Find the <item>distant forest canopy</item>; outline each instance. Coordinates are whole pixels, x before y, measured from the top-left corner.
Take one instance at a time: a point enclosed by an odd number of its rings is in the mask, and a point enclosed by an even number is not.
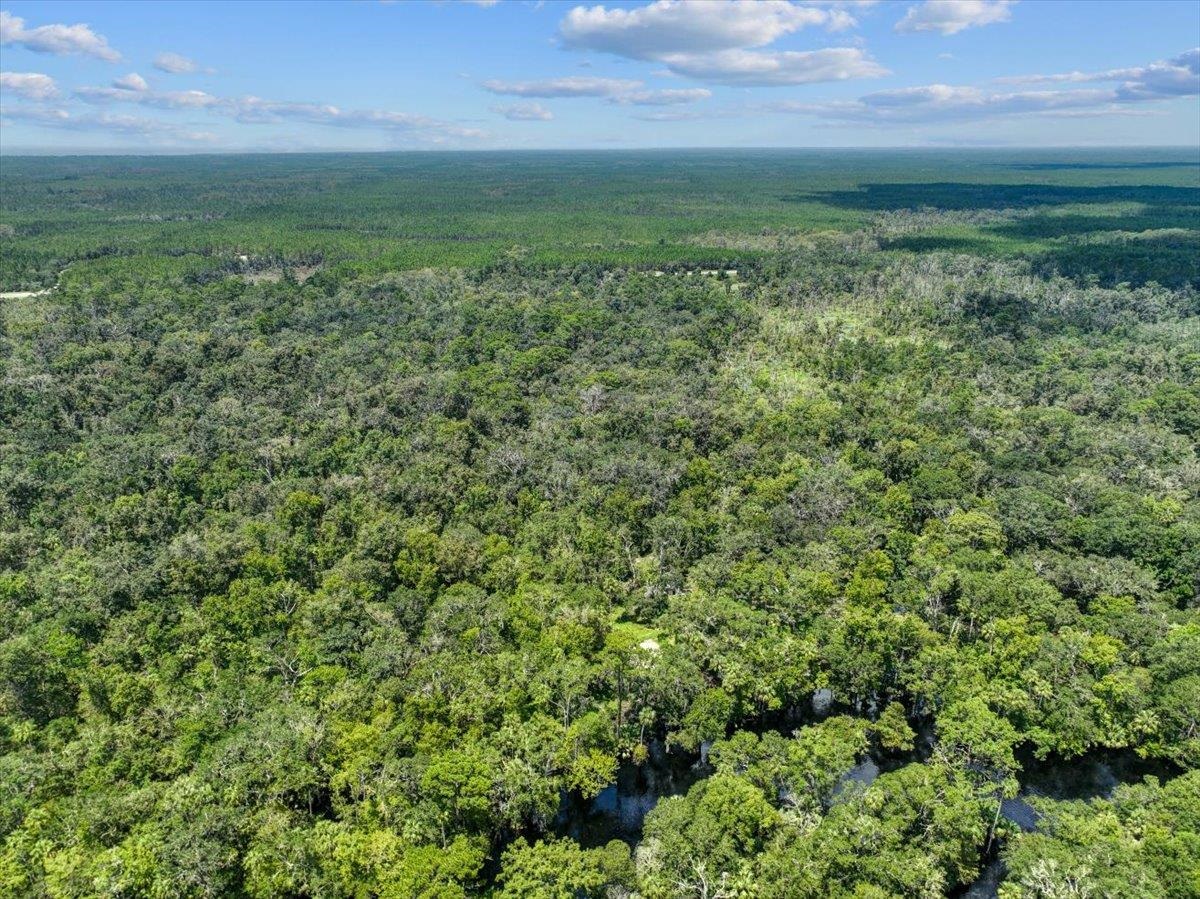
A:
[[[3,159],[0,291],[50,286],[67,261],[128,258],[118,269],[139,277],[222,273],[236,253],[305,265],[319,260],[346,273],[374,274],[424,267],[520,267],[538,270],[578,264],[627,267],[745,264],[817,232],[874,230],[883,249],[954,252],[1029,259],[1041,270],[1114,283],[1180,285],[1200,280],[1196,226],[1200,213],[1200,164],[1194,148],[1127,151],[788,151],[784,150],[293,155],[173,157],[7,157]]]
[[[0,167],[0,896],[653,899],[1200,896],[1200,171],[1194,151],[529,153],[167,158],[4,158]],[[1045,785],[1055,765],[1102,772],[1077,792]],[[628,781],[660,782],[617,811]]]

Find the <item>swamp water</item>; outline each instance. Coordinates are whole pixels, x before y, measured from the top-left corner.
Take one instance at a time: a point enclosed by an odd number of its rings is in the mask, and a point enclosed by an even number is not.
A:
[[[704,756],[667,748],[661,741],[654,741],[644,764],[622,763],[615,782],[589,801],[566,795],[552,828],[557,834],[571,837],[586,848],[600,847],[615,839],[634,845],[641,839],[645,817],[661,799],[686,793],[694,784],[713,773]],[[1039,815],[1029,801],[1037,796],[1058,800],[1085,800],[1108,797],[1122,783],[1137,783],[1150,774],[1167,780],[1175,773],[1164,763],[1145,760],[1128,750],[1098,750],[1073,759],[1050,758],[1041,761],[1029,754],[1018,754],[1022,769],[1019,795],[1002,803],[1002,816],[1026,832],[1036,828]],[[843,784],[870,785],[881,773],[930,757],[935,742],[931,727],[918,734],[916,750],[902,758],[869,755],[843,775]],[[957,894],[968,899],[993,899],[1004,874],[1002,861],[993,855],[986,863],[977,881]],[[787,734],[834,711],[825,690],[813,696],[812,713],[792,714],[772,729]]]

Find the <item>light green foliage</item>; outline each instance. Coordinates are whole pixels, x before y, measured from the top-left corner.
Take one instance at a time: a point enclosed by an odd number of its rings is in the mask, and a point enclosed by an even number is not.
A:
[[[1042,801],[1037,804],[1043,815],[1037,832],[1019,836],[1004,855],[1010,870],[1005,899],[1055,899],[1060,896],[1111,895],[1181,899],[1200,893],[1200,775],[1194,770],[1162,786],[1150,778],[1143,784],[1119,787],[1111,799],[1082,803]]]
[[[939,745],[946,754],[965,766],[975,768],[1001,781],[1010,780],[1019,768],[1013,753],[1020,735],[1006,719],[996,715],[980,698],[955,702],[942,711],[937,718]]]
[[[732,716],[734,704],[732,699],[723,689],[714,689],[706,691],[695,700],[683,720],[678,739],[684,747],[695,750],[701,743],[710,743],[724,736],[728,724]]]
[[[583,851],[571,840],[548,840],[531,844],[520,840],[504,851],[499,889],[495,895],[500,899],[580,899],[603,896],[606,879],[599,853]]]
[[[437,897],[604,892],[607,896],[941,896],[970,880],[988,846],[1009,852],[1012,888],[1055,892],[1086,882],[1094,895],[1187,895],[1197,832],[1190,772],[1200,761],[1200,478],[1196,447],[1200,362],[1197,170],[1167,150],[1019,153],[396,154],[235,158],[3,159],[0,188],[0,290],[55,289],[0,302],[0,895],[44,897]],[[1016,841],[997,811],[1024,775],[1019,760],[1136,753],[1176,780],[1048,812],[1046,829]],[[634,856],[562,823],[639,764],[660,790],[663,747],[683,766],[710,747],[701,782],[653,809]],[[844,778],[872,750],[884,773],[867,787]],[[825,721],[812,716],[814,691],[833,697]],[[935,735],[929,758],[913,731]]]
[[[907,720],[903,706],[897,702],[891,702],[885,707],[871,727],[871,732],[882,748],[889,752],[903,752],[911,750],[914,745],[915,735]]]
[[[883,895],[935,897],[971,880],[978,869],[978,850],[987,832],[987,806],[963,770],[940,764],[913,764],[878,778],[866,791],[853,794],[845,803],[837,804],[814,826],[788,828],[781,831],[760,862],[763,896],[800,897]]]
[[[867,721],[846,716],[838,716],[798,730],[790,740],[769,732],[760,737],[741,731],[728,740],[717,743],[712,749],[712,762],[719,773],[735,774],[756,785],[775,805],[794,810],[823,811],[829,806],[844,776],[867,750]]]
[[[455,899],[468,895],[468,890],[478,875],[484,859],[484,848],[476,841],[460,836],[446,845],[413,845],[389,831],[377,830],[368,832],[334,828],[320,828],[314,838],[314,850],[319,868],[316,881],[308,886],[310,890],[327,892],[331,895],[353,897],[375,895],[388,899]]]
[[[735,776],[716,774],[693,787],[686,796],[667,799],[660,802],[646,819],[644,844],[639,848],[638,867],[643,887],[648,897],[680,897],[712,894],[720,889],[728,890],[744,876],[744,869],[779,824],[779,816],[758,788]]]

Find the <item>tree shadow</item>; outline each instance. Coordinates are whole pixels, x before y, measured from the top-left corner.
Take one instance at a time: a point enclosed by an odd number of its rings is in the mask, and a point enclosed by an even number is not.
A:
[[[1058,244],[1036,256],[1036,267],[1043,272],[1056,272],[1070,277],[1084,279],[1093,277],[1104,287],[1126,282],[1136,287],[1152,281],[1176,289],[1188,286],[1200,286],[1200,232],[1180,233],[1172,233],[1101,242],[1074,242]]]
[[[1124,231],[1139,232],[1166,229],[1195,229],[1200,227],[1200,207],[1182,206],[1153,207],[1138,213],[1108,216],[1088,215],[1035,215],[1010,222],[988,226],[986,230],[999,236],[1017,239],[1047,239],[1098,232]]]
[[[1167,207],[1200,204],[1200,188],[1160,185],[1123,185],[1089,186],[1032,184],[991,184],[952,182],[926,183],[881,183],[867,184],[856,190],[845,190],[785,195],[783,201],[806,202],[818,201],[841,208],[870,211],[883,211],[932,207],[953,210],[969,210],[1128,202]]]
[[[828,191],[804,197],[844,208],[874,212],[930,208],[952,211],[974,211],[990,209],[1044,210],[1013,220],[978,226],[979,236],[963,235],[911,234],[882,241],[883,248],[916,252],[944,251],[979,254],[994,253],[1001,249],[991,237],[1034,244],[1021,251],[1042,273],[1057,272],[1073,278],[1092,279],[1103,285],[1127,283],[1137,286],[1153,281],[1174,288],[1200,284],[1200,188],[1168,185],[1106,185],[1102,186],[936,182],[932,183],[872,183],[855,190]],[[1142,208],[1135,212],[1108,216],[1085,213],[1047,214],[1054,205],[1138,203]]]
[[[1147,170],[1177,168],[1200,168],[1200,162],[1193,160],[1176,160],[1172,161],[1112,162],[1051,162],[1016,164],[996,164],[996,167],[1012,170],[1037,171],[1081,170]]]

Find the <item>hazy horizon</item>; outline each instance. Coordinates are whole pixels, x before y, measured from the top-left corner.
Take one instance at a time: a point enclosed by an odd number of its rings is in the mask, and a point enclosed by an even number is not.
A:
[[[1085,153],[1131,153],[1189,151],[1198,149],[1188,144],[1073,144],[1049,145],[870,146],[728,146],[624,147],[598,146],[594,147],[456,148],[433,147],[428,148],[366,149],[336,148],[313,150],[264,150],[232,148],[227,150],[164,149],[142,152],[124,149],[88,148],[22,148],[18,150],[0,149],[0,155],[7,158],[72,157],[125,157],[129,158],[235,156],[268,156],[289,157],[359,155],[375,156],[398,155],[454,155],[587,154],[750,153],[758,152],[785,153],[823,153],[852,152],[866,154],[908,153],[913,154],[964,153],[993,154],[1016,153],[1049,154],[1060,152]],[[1200,156],[1193,160],[1175,161],[1177,165],[1200,165]]]

